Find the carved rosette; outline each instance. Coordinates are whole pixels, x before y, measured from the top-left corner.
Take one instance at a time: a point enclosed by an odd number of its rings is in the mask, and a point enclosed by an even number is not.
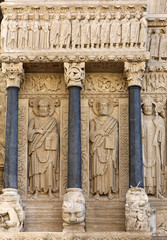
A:
[[[65,82],[67,86],[68,87],[75,86],[83,88],[82,87],[83,83],[84,85],[85,79],[85,63],[83,62],[81,63],[64,63],[64,70],[65,78]]]
[[[0,232],[19,232],[23,230],[23,226],[24,218],[25,218],[23,209],[22,209],[20,197],[18,194],[16,189],[8,188],[2,190],[3,194],[1,195],[0,196],[0,213],[1,221],[0,228]]]
[[[84,223],[85,217],[85,199],[81,189],[77,188],[69,188],[68,190],[67,188],[67,192],[63,197],[62,213],[63,223],[63,232],[85,232],[84,226],[85,228],[85,221]]]
[[[125,62],[124,65],[124,72],[127,78],[128,83],[128,87],[131,86],[135,85],[140,86],[141,86],[141,82],[144,75],[145,67],[145,62]]]
[[[24,74],[23,63],[16,63],[18,64],[12,63],[2,63],[2,70],[3,76],[6,82],[6,88],[11,87],[16,87],[20,88],[20,84],[23,76]]]
[[[135,187],[136,188],[133,187],[129,189],[126,195],[125,214],[125,223],[126,231],[134,232],[138,231],[137,232],[143,231],[141,232],[149,232],[150,230],[150,204],[148,200],[148,197],[143,188]]]

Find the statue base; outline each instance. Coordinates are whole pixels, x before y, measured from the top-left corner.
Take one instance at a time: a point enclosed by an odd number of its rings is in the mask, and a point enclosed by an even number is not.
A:
[[[133,232],[150,232],[150,205],[148,201],[148,197],[143,188],[140,188],[136,187],[134,188],[130,188],[127,193],[126,196],[125,215],[126,220],[125,223],[126,231]]]
[[[21,203],[20,197],[18,194],[18,190],[16,189],[11,188],[7,188],[2,190],[3,194],[1,195],[0,196],[0,232],[19,232],[23,230],[24,212],[22,208]]]
[[[84,230],[85,224],[84,222],[85,218],[85,199],[81,189],[77,188],[69,188],[63,198],[62,214],[63,222],[63,232],[85,232],[85,228]]]

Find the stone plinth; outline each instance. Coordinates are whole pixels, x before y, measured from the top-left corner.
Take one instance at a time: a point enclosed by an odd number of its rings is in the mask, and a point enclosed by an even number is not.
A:
[[[109,232],[103,233],[105,232],[97,233],[99,232],[93,233],[53,233],[49,232],[45,233],[38,232],[34,233],[28,232],[30,233],[15,233],[7,234],[1,233],[0,238],[0,240],[5,240],[9,239],[16,240],[29,240],[27,239],[36,240],[38,239],[43,240],[51,240],[49,239],[56,240],[56,239],[63,240],[70,240],[75,239],[80,240],[84,239],[85,240],[92,239],[97,240],[105,240],[103,239],[112,240],[151,240],[151,234],[149,233],[136,233],[116,232]]]

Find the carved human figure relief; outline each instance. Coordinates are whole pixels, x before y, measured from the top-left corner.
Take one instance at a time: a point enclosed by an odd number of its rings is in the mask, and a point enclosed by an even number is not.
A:
[[[148,29],[147,38],[147,49],[146,47],[147,51],[150,51],[150,45],[151,41],[152,29]]]
[[[40,197],[41,194],[48,194],[50,199],[54,197],[54,193],[58,191],[58,188],[56,180],[56,175],[58,167],[58,162],[59,140],[56,118],[51,116],[54,112],[54,108],[53,104],[50,100],[46,99],[41,99],[36,101],[33,106],[34,112],[37,115],[30,121],[28,133],[29,145],[29,191],[33,196],[31,197],[35,198]]]
[[[17,33],[18,29],[17,16],[17,14],[14,14],[13,13],[12,18],[13,19],[9,20],[8,25],[8,31],[7,44],[7,48],[10,49],[15,49],[17,48],[17,44],[18,38],[17,40],[18,31]]]
[[[135,14],[135,17],[131,19],[131,30],[130,39],[131,47],[137,47],[137,45],[139,42],[140,25],[140,12],[137,11]]]
[[[34,45],[34,21],[33,20],[29,20],[27,27],[28,29],[28,49],[32,50],[34,48],[33,43]]]
[[[142,109],[143,109],[142,128],[142,133],[143,155],[143,161],[145,190],[147,194],[162,198],[163,191],[162,186],[162,175],[165,164],[165,123],[164,119],[163,107],[162,103],[157,103],[156,106],[152,99],[148,97],[143,100]],[[153,114],[153,106],[155,106],[155,114]]]
[[[71,13],[69,12],[67,12],[65,16],[65,19],[62,21],[61,22],[60,40],[60,48],[70,48],[71,36],[72,27],[71,24]]]
[[[150,51],[151,57],[154,59],[158,59],[159,57],[159,51],[160,35],[160,29],[155,29],[153,34],[151,36]]]
[[[18,48],[21,49],[25,49],[27,48],[28,38],[28,30],[27,26],[28,20],[28,14],[25,13],[22,17],[22,19],[23,20],[19,21],[18,26]]]
[[[55,14],[53,18],[53,20],[51,24],[50,37],[50,44],[51,48],[55,47],[57,49],[59,47],[60,33],[60,16],[59,14]]]
[[[122,33],[121,26],[121,14],[120,12],[116,12],[115,17],[114,21],[113,19],[111,24],[110,39],[110,46],[111,48],[114,47],[118,48],[121,41],[121,31]]]
[[[8,15],[5,15],[1,22],[1,46],[4,51],[6,50],[7,44],[8,29]]]
[[[82,21],[81,22],[81,48],[85,48],[84,47],[88,48],[90,47],[91,37],[91,31],[90,18],[90,14],[91,13],[87,12],[84,20]]]
[[[160,46],[159,55],[162,60],[166,60],[167,58],[167,28],[166,26],[163,30],[163,34],[161,35],[160,42]]]
[[[147,38],[147,22],[146,17],[147,13],[145,12],[143,12],[142,15],[142,17],[140,21],[140,31],[139,38],[140,48],[146,48]]]
[[[38,48],[39,50],[39,40],[40,36],[39,33],[40,35],[39,28],[39,15],[37,12],[34,17],[33,28],[33,49],[37,50]]]
[[[79,12],[76,17],[76,19],[72,21],[72,48],[80,48],[81,44],[81,19],[82,17],[80,12]]]
[[[107,47],[109,47],[110,41],[110,37],[111,21],[111,15],[112,14],[108,13],[107,12],[106,17],[101,26],[101,46],[102,48]]]
[[[118,169],[118,124],[117,120],[109,115],[113,108],[112,104],[108,98],[103,98],[94,102],[93,106],[94,110],[98,116],[90,121],[90,180],[90,185],[91,193],[95,199],[99,199],[101,195],[102,197],[107,195],[109,199],[113,199],[112,193],[118,192],[116,181],[116,173]]]
[[[133,188],[130,188],[126,195],[125,215],[125,219],[126,219],[125,223],[126,231],[135,231],[149,232],[150,230],[150,205],[148,201],[148,197],[145,192],[143,188],[134,187],[135,188],[131,187]]]
[[[131,18],[130,12],[126,12],[125,15],[125,16],[121,22],[122,24],[122,41],[123,47],[128,47],[128,46],[130,42],[130,26],[131,22],[130,21],[130,16]]]
[[[40,39],[39,43],[40,49],[46,50],[44,49],[49,49],[49,31],[50,27],[49,18],[49,14],[45,14],[43,17],[43,19],[41,23],[40,24]]]
[[[101,20],[101,15],[99,12],[95,17],[95,18],[92,23],[91,26],[91,48],[99,48],[100,43],[101,31],[101,25],[100,18]]]

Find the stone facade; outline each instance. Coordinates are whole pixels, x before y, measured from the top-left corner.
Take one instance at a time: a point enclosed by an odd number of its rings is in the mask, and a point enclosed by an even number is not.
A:
[[[19,0],[11,1],[7,0],[1,3],[1,9],[3,17],[1,24],[1,45],[0,60],[2,68],[0,80],[0,189],[3,193],[0,202],[0,231],[5,232],[0,235],[0,239],[9,239],[20,239],[39,238],[46,239],[151,239],[151,236],[167,236],[167,170],[166,147],[166,110],[167,88],[167,4],[165,0],[137,1],[82,1],[45,1]],[[13,148],[13,134],[18,136],[18,144]],[[13,103],[17,107],[18,115],[9,108]],[[131,112],[132,106],[137,117],[132,117]],[[139,123],[139,135],[134,127]],[[10,220],[14,214],[14,220],[10,227]],[[12,123],[14,116],[16,120],[14,128]],[[11,191],[14,197],[9,198]],[[22,230],[26,233],[15,233]],[[15,189],[15,193],[8,189]],[[28,232],[39,232],[33,234]]]

